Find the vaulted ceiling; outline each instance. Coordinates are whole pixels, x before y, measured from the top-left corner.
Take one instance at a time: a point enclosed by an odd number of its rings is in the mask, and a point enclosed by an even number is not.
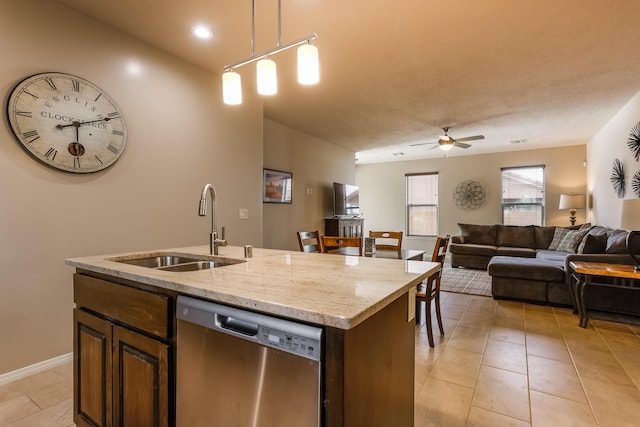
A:
[[[358,153],[359,163],[440,156],[444,153],[429,146],[410,146],[417,143],[436,141],[442,127],[451,127],[449,134],[455,138],[479,134],[486,136],[468,149],[453,148],[447,155],[463,155],[586,143],[640,88],[640,24],[640,2],[636,0],[483,0],[366,0],[282,0],[282,43],[317,32],[322,82],[312,87],[298,85],[295,74],[295,48],[272,57],[278,65],[279,94],[264,98],[264,116]],[[62,4],[219,75],[225,66],[251,56],[251,0],[112,0],[108,2],[84,0],[56,0]],[[256,12],[256,52],[269,50],[277,45],[277,0],[258,0]],[[191,34],[191,26],[200,23],[210,26],[215,35],[210,41],[196,40]],[[255,67],[248,65],[237,70],[242,75],[244,91],[254,91]]]

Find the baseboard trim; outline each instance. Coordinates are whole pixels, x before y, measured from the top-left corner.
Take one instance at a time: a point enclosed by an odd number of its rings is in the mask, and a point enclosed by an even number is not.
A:
[[[0,385],[7,384],[37,373],[63,365],[73,360],[73,353],[69,353],[47,360],[13,371],[0,375]]]

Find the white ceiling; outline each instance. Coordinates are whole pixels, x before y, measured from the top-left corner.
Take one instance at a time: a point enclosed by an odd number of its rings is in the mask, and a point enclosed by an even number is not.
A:
[[[453,138],[481,134],[487,139],[473,142],[470,149],[454,148],[448,155],[463,155],[586,143],[640,88],[640,0],[396,0],[282,0],[282,44],[316,32],[321,64],[321,83],[311,87],[297,85],[295,73],[295,48],[272,57],[278,65],[279,94],[264,99],[266,117],[356,152],[359,163],[442,156],[441,150],[409,146],[414,143],[436,141],[442,127],[449,126]],[[56,0],[65,5],[205,69],[221,74],[224,66],[251,56],[251,0]],[[256,8],[256,52],[268,50],[277,45],[277,0],[259,0]],[[208,41],[196,40],[189,31],[197,22],[211,26],[215,37]],[[249,65],[236,70],[242,75],[244,91],[253,91],[254,67]],[[511,140],[527,140],[525,144],[512,145]],[[392,156],[401,151],[405,156]]]

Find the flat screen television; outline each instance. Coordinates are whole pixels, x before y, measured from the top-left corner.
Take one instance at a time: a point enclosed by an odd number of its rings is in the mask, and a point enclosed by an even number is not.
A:
[[[359,215],[359,186],[339,183],[333,182],[333,196],[334,216],[355,216]]]

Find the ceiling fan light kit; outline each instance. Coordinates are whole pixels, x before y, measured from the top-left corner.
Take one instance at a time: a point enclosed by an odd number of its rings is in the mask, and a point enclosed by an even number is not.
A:
[[[278,0],[278,43],[276,47],[267,51],[257,54],[255,52],[255,28],[256,0],[252,0],[252,36],[251,40],[252,52],[251,56],[236,63],[225,66],[222,78],[223,88],[223,103],[230,105],[237,105],[242,103],[241,77],[233,70],[257,61],[257,82],[258,92],[262,95],[273,95],[277,93],[277,82],[276,63],[268,57],[299,45],[297,54],[298,68],[298,80],[300,84],[309,85],[319,83],[319,60],[317,48],[309,43],[317,38],[317,34],[314,33],[283,45],[281,41],[281,0]]]
[[[466,149],[472,146],[462,142],[465,141],[481,140],[485,138],[483,135],[478,135],[456,139],[448,135],[449,127],[445,127],[441,129],[443,129],[444,135],[439,135],[439,138],[437,142],[411,144],[411,146],[430,145],[435,145],[431,149],[439,148],[444,151],[448,151],[455,147]]]

